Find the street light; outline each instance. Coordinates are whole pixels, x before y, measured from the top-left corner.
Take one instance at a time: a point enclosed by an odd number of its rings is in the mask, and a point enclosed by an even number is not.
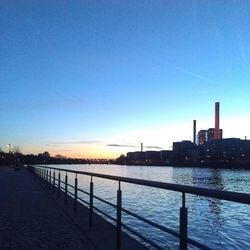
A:
[[[9,155],[11,152],[11,144],[8,144],[5,146],[9,148]]]

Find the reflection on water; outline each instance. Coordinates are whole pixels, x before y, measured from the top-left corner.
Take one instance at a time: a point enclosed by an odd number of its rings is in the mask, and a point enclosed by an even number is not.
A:
[[[250,249],[250,211],[249,206],[215,199],[191,195],[187,195],[188,219],[188,231],[189,237],[193,238],[215,249]],[[173,183],[183,184],[220,190],[225,190],[250,193],[250,171],[244,170],[222,169],[190,168],[158,167],[132,166],[102,165],[62,165],[61,168],[67,168],[92,172],[136,178]],[[169,227],[177,231],[179,230],[179,210],[181,203],[181,195],[176,192],[141,186],[132,184],[122,183],[123,207],[144,217],[162,225]],[[123,222],[137,230],[167,249],[178,249],[178,240],[174,237],[153,228],[123,213]],[[118,182],[98,178],[94,178],[94,194],[116,204],[116,193],[118,186]],[[90,177],[78,175],[79,181],[79,187],[87,191],[89,190]],[[115,209],[95,200],[94,205],[106,211],[115,217]],[[73,184],[75,175],[69,175],[69,182]],[[89,200],[86,195],[82,194],[82,198]]]
[[[197,172],[197,168],[193,169],[193,183],[197,186],[204,186],[207,188],[219,190],[224,190],[224,187],[220,169],[210,169],[210,174],[207,178],[203,178],[203,181],[205,185],[202,185],[200,182],[200,174],[196,174]],[[207,198],[208,204],[208,209],[209,207],[211,213],[214,213],[215,216],[217,216],[217,222],[215,226],[218,226],[220,221],[223,221],[223,219],[220,215],[222,202],[221,200],[211,198]]]

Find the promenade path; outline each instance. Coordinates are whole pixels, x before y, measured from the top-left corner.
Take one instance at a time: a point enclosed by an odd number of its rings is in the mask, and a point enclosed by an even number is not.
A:
[[[79,231],[77,227],[63,210],[58,203],[56,203],[54,198],[36,177],[26,170],[24,169],[18,171],[8,170],[10,171],[0,171],[0,249],[12,250],[20,249],[24,250],[28,249],[37,250],[50,249],[54,250],[59,249],[87,249],[95,249],[90,241]]]

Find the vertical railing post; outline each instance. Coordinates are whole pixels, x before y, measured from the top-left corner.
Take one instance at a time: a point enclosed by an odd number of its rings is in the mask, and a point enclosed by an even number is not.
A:
[[[60,194],[61,190],[60,191],[61,178],[61,174],[59,170],[58,177],[58,198],[60,198]]]
[[[77,174],[76,174],[75,178],[75,182],[74,197],[74,212],[77,213],[77,193],[78,185]]]
[[[90,229],[92,227],[92,223],[93,219],[92,220],[93,216],[93,178],[91,175],[90,190],[90,196],[89,205],[90,203],[89,207],[90,205],[89,210],[89,225]]]
[[[68,176],[66,171],[65,180],[65,190],[64,203],[66,206],[67,202],[67,195],[68,181]]]
[[[51,189],[51,168],[49,171],[49,189]]]
[[[55,194],[55,169],[53,172],[53,191]]]
[[[49,188],[49,173],[48,175],[49,172],[47,168],[46,173],[46,183]]]
[[[180,249],[183,250],[187,250],[187,218],[187,208],[185,206],[185,194],[183,191],[182,196],[182,207],[180,209]]]
[[[121,219],[122,213],[121,214],[122,202],[122,193],[120,185],[120,180],[119,183],[119,187],[117,191],[117,221],[116,228],[117,232],[116,241],[116,249],[119,250],[121,249],[121,221],[122,217]]]

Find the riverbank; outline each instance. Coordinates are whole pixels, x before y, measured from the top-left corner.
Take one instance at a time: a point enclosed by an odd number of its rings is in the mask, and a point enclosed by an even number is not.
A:
[[[250,169],[250,163],[246,162],[248,163],[170,163],[156,163],[158,162],[152,163],[145,163],[139,162],[141,163],[132,163],[118,164],[116,165],[135,166],[142,166],[155,167],[153,166],[162,167],[170,167],[179,168],[177,167],[184,168],[182,167],[190,168],[194,168],[192,167],[199,168],[203,168],[222,169]]]

